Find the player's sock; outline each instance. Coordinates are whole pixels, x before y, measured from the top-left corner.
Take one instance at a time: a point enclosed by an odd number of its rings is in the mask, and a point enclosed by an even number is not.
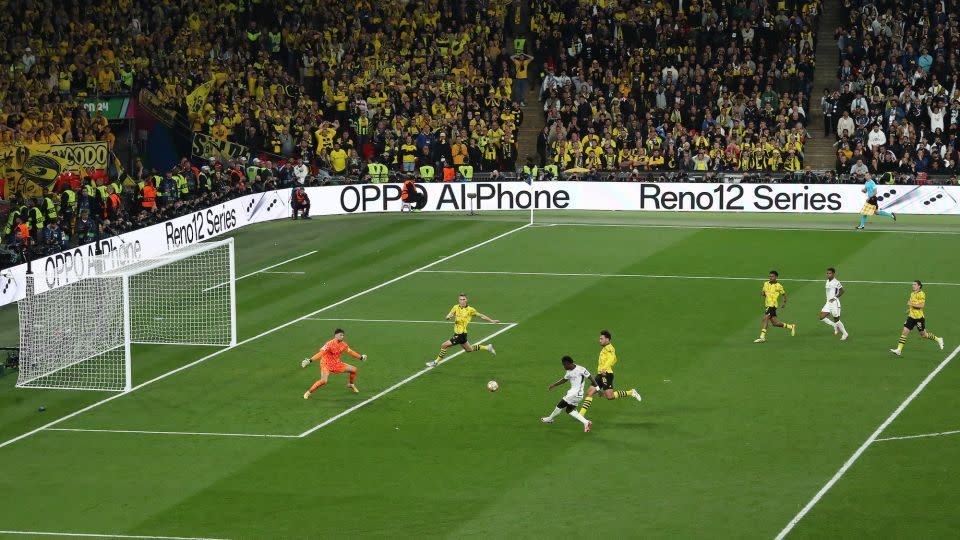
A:
[[[766,329],[762,329],[760,334],[760,338],[765,338],[767,332]]]
[[[903,349],[907,339],[906,336],[901,335],[901,336],[898,341],[897,350],[901,350]]]
[[[937,336],[931,332],[928,332],[924,338],[927,339],[935,341],[937,338]]]
[[[864,227],[867,220],[867,216],[866,215],[862,215],[859,227],[862,228]]]
[[[325,381],[321,379],[321,380],[316,381],[312,387],[310,388],[308,392],[312,394],[315,391],[320,387],[326,384],[326,381]]]
[[[615,391],[614,394],[614,398],[617,399],[623,397],[633,396],[635,392],[631,389],[632,390],[619,391]]]
[[[445,349],[441,348],[440,352],[439,352],[437,357],[434,362],[439,362],[445,357],[447,353],[447,349]]]
[[[556,418],[556,417],[560,415],[563,410],[559,407],[555,407],[555,409],[550,413],[549,417],[551,420]]]
[[[890,213],[882,210],[880,210],[878,208],[877,213],[878,215],[888,217],[893,217],[893,214]]]
[[[588,395],[584,400],[579,411],[579,415],[585,415],[591,406],[592,405],[593,397]]]
[[[579,421],[584,425],[588,425],[588,420],[580,413],[574,410],[573,410],[568,413],[568,414]]]
[[[841,334],[845,334],[847,333],[845,329],[844,323],[841,321],[837,321],[835,324],[837,329],[840,330]]]
[[[828,326],[836,328],[838,323],[835,323],[827,318],[822,319],[822,321],[823,323],[828,325]]]
[[[784,323],[783,328],[788,331],[792,330],[794,327],[794,325],[789,323]]]
[[[349,373],[349,384],[352,385],[354,384],[357,376],[358,372],[354,371]]]
[[[489,347],[488,345],[473,345],[472,347],[472,351],[474,352],[482,350],[483,351],[488,351]]]

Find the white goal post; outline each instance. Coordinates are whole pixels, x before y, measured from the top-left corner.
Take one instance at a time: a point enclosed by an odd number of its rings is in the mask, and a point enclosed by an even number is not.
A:
[[[192,244],[176,248],[158,256],[140,259],[126,259],[108,255],[95,257],[86,261],[88,278],[36,294],[36,280],[46,279],[43,274],[27,275],[27,296],[18,303],[20,335],[20,360],[17,387],[82,390],[127,391],[133,388],[131,344],[235,346],[237,342],[234,248],[233,238],[220,241]]]

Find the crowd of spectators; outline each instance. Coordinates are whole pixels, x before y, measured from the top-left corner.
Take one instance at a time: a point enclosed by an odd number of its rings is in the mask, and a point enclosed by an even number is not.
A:
[[[199,167],[184,157],[179,164],[162,174],[146,170],[138,160],[136,167],[143,171],[138,180],[128,174],[103,178],[101,173],[83,177],[72,173],[61,176],[55,189],[45,196],[12,201],[7,209],[4,234],[6,241],[0,252],[0,266],[6,266],[73,247],[85,245],[216,205],[227,200],[254,193],[316,184],[318,180],[302,160],[295,159],[290,162],[263,161],[258,158],[248,161],[210,161]]]
[[[930,2],[914,2],[906,0],[848,0],[843,4],[845,24],[836,30],[839,59],[839,89],[825,89],[821,100],[825,114],[825,135],[835,132],[837,153],[836,172],[861,176],[867,173],[886,175],[888,181],[899,175],[955,175],[960,173],[957,136],[960,131],[960,88],[958,84],[958,17],[960,2],[953,0]]]
[[[584,3],[573,0],[547,0],[533,4],[534,54],[544,74],[540,94],[547,125],[539,140],[540,165],[555,164],[559,169],[618,170],[795,171],[802,169],[807,117],[814,65],[814,39],[821,7],[819,0],[726,2],[663,0]]]
[[[522,84],[530,59],[509,46],[504,22],[516,23],[517,5],[509,0],[334,2],[327,0],[203,0],[177,1],[11,0],[0,13],[5,45],[1,55],[12,76],[0,79],[0,146],[107,140],[112,148],[115,138],[101,113],[90,115],[82,105],[87,98],[109,94],[149,95],[149,107],[172,111],[177,131],[202,133],[248,147],[238,163],[194,163],[159,172],[139,164],[128,171],[83,171],[71,182],[58,181],[56,190],[40,200],[10,200],[5,232],[11,244],[35,253],[62,242],[73,245],[99,236],[77,231],[78,209],[49,243],[45,238],[47,223],[64,221],[64,201],[77,208],[90,207],[89,217],[109,234],[152,222],[205,201],[278,185],[308,185],[336,176],[369,177],[372,162],[396,172],[467,176],[476,171],[515,170]],[[158,196],[153,211],[140,207],[147,181],[160,191],[164,177],[181,176],[198,187],[188,197]],[[29,240],[18,231],[17,217],[29,228]],[[235,165],[247,182],[226,174]],[[113,209],[109,189],[114,190],[121,203]],[[249,178],[245,172],[255,165],[262,173]],[[205,189],[201,175],[211,178],[214,189]],[[203,96],[192,107],[188,96]]]

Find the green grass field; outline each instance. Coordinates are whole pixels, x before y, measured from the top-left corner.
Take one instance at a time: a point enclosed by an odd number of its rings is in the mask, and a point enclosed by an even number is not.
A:
[[[852,216],[719,215],[540,213],[534,226],[524,226],[526,215],[373,215],[262,224],[236,233],[238,276],[317,250],[273,270],[291,274],[256,274],[237,282],[240,345],[221,351],[207,347],[135,346],[134,391],[128,394],[14,389],[15,373],[0,378],[0,537],[23,538],[42,532],[112,536],[206,538],[482,537],[505,538],[775,538],[833,476],[836,481],[791,530],[789,538],[948,538],[960,531],[960,434],[902,438],[960,430],[960,361],[948,362],[871,444],[861,447],[955,350],[960,339],[960,255],[957,219],[904,217],[896,225],[875,218],[866,232],[854,232]],[[552,425],[540,424],[566,390],[546,387],[563,374],[559,358],[568,353],[594,373],[600,329],[610,329],[618,351],[617,388],[638,387],[644,402],[596,400],[588,415],[595,423],[591,434],[564,414]],[[298,360],[316,351],[339,325],[353,348],[369,355],[356,382],[362,393],[349,393],[343,374],[304,402],[302,394],[318,376],[316,366],[301,370]],[[472,305],[505,324],[471,324],[471,341],[492,339],[499,354],[459,354],[432,371],[423,370],[453,329],[443,319],[459,292],[469,293]],[[946,351],[913,333],[901,359],[890,355],[903,321],[911,279],[926,282],[928,327],[946,338]],[[798,336],[772,329],[765,344],[756,344],[762,310],[759,287],[770,269],[778,269],[790,300],[780,317],[799,324]],[[852,337],[842,343],[818,320],[826,266],[836,266],[845,289],[843,318]],[[0,312],[2,344],[16,345],[16,312]],[[84,411],[41,431],[33,431],[76,411]],[[501,385],[495,394],[484,388],[491,378]],[[837,472],[857,452],[850,469]]]

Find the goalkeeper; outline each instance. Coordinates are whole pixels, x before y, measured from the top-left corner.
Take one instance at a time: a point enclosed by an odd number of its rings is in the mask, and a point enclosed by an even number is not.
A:
[[[321,376],[303,396],[304,399],[309,399],[310,395],[319,388],[326,385],[330,373],[339,374],[345,371],[349,373],[349,382],[347,386],[355,393],[360,393],[355,384],[357,373],[357,368],[340,360],[341,355],[345,352],[355,358],[365,361],[368,357],[352,350],[344,340],[345,334],[344,330],[337,328],[334,333],[334,337],[323,346],[313,357],[303,359],[300,367],[305,368],[310,365],[313,361],[320,360],[320,366]]]

